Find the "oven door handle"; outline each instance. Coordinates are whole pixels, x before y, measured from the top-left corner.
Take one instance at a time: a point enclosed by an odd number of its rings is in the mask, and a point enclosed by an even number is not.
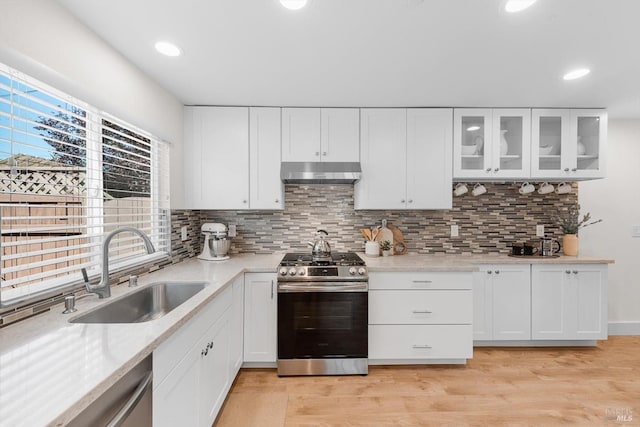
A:
[[[324,282],[320,285],[316,285],[309,283],[282,283],[278,284],[278,293],[295,292],[368,292],[368,282],[350,283],[330,283]]]

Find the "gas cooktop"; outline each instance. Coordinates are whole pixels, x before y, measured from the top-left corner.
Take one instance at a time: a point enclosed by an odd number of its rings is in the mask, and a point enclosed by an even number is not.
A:
[[[324,260],[322,261],[314,260],[312,255],[307,253],[290,253],[286,254],[280,263],[280,266],[358,266],[364,266],[365,263],[356,253],[350,252],[344,253],[331,253],[331,260]]]

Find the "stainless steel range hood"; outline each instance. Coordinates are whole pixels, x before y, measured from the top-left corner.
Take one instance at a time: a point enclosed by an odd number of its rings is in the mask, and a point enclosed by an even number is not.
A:
[[[360,163],[356,162],[281,162],[281,178],[284,183],[309,184],[353,184],[361,178],[361,168]]]

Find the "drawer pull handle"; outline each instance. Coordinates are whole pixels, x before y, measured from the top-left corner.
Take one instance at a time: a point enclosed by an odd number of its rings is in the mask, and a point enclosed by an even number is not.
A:
[[[418,284],[429,284],[433,282],[430,280],[413,280],[413,283]]]
[[[413,310],[412,313],[417,314],[432,314],[432,311],[426,310]]]
[[[412,347],[415,349],[431,349],[432,347],[430,346],[425,344],[423,345],[414,344]]]

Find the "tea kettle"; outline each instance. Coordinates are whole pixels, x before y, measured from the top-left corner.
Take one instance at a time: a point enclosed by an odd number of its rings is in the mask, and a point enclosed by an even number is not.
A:
[[[322,261],[331,259],[331,249],[329,243],[325,239],[326,236],[328,236],[328,232],[324,230],[320,229],[316,233],[316,239],[313,243],[309,241],[309,245],[312,246],[312,256],[314,261]]]

